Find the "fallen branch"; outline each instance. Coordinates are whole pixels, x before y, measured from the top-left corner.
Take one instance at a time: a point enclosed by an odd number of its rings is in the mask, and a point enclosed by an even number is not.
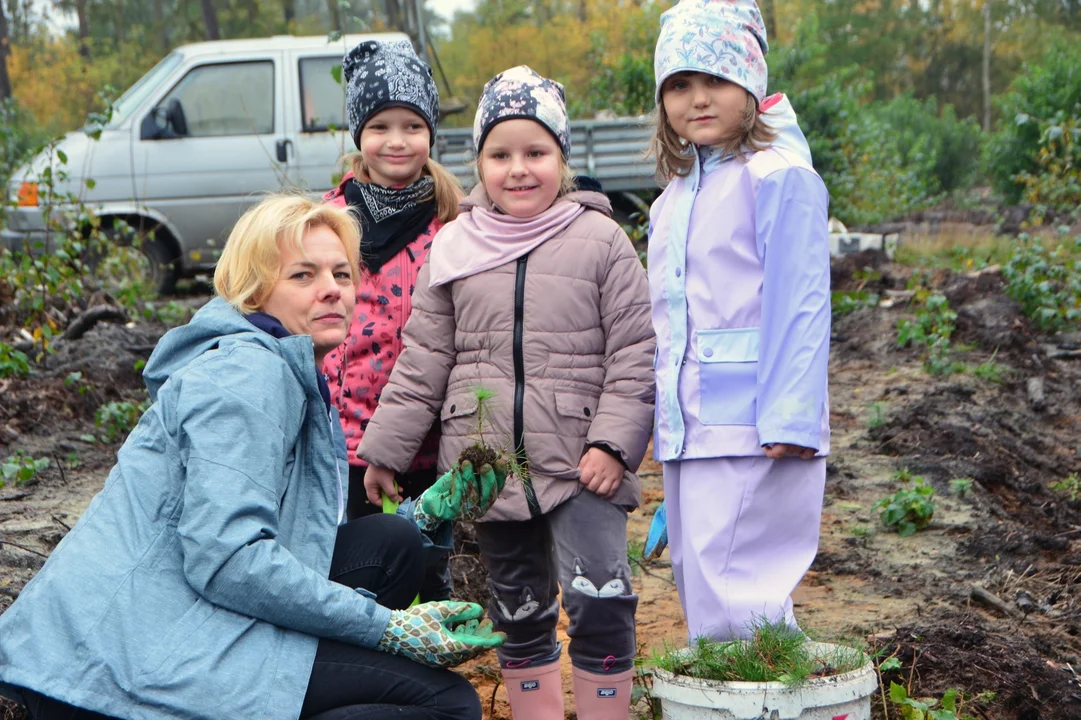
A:
[[[64,340],[74,340],[83,336],[99,322],[107,322],[126,323],[130,320],[126,311],[122,308],[110,305],[98,305],[88,309],[75,318],[63,333]]]
[[[28,547],[6,540],[0,539],[0,547],[7,545],[24,551],[28,553],[34,554],[47,559],[48,555]]]
[[[970,594],[971,599],[979,603],[997,610],[1002,613],[1008,616],[1015,617],[1019,615],[1018,611],[1001,599],[981,586],[977,585],[971,585]]]

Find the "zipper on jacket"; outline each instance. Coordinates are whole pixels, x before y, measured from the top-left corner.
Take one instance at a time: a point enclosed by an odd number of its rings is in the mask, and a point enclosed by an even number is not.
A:
[[[524,415],[525,381],[523,340],[524,336],[524,311],[526,266],[528,255],[518,258],[516,272],[513,341],[513,356],[515,385],[513,418],[515,450],[518,463],[524,467],[526,463],[524,440]],[[524,477],[522,481],[524,491],[531,518],[542,514],[531,479]]]

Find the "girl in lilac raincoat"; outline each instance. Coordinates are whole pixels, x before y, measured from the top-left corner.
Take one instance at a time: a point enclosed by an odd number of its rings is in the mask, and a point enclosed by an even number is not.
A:
[[[817,549],[828,449],[827,372],[830,314],[827,190],[813,167],[798,127],[778,125],[771,116],[788,102],[781,95],[767,98],[766,33],[754,0],[685,0],[664,14],[655,59],[659,114],[654,146],[660,176],[670,183],[652,207],[648,260],[653,322],[657,334],[655,456],[663,464],[668,534],[675,577],[691,635],[725,639],[747,636],[751,624],[761,618],[795,623],[790,595],[810,565]]]

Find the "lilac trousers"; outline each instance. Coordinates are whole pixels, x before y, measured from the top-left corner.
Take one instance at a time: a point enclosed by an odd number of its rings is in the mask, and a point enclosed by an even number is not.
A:
[[[700,459],[670,462],[663,465],[669,544],[675,579],[691,639],[704,635],[717,640],[747,637],[750,624],[762,616],[772,621],[784,618],[794,626],[791,595],[816,556],[826,473],[825,458],[772,460],[762,457]]]

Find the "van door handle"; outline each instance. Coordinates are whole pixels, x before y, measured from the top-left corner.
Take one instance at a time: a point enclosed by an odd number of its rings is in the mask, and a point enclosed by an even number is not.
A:
[[[276,144],[276,153],[277,161],[281,163],[288,163],[288,150],[292,145],[292,141],[289,139],[279,139]]]

